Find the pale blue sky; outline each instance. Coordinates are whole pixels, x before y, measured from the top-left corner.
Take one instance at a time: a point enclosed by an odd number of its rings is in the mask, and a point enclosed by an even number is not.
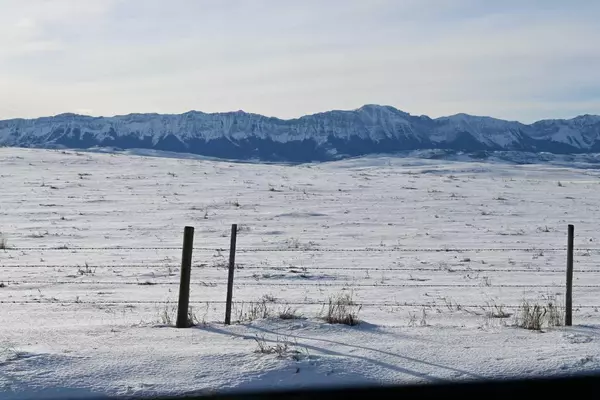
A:
[[[111,115],[138,112],[180,113],[193,109],[209,112],[239,110],[286,118],[333,109],[353,109],[369,102],[390,105],[414,114],[426,114],[434,117],[462,112],[530,122],[537,119],[570,117],[586,113],[600,114],[600,1],[592,0],[363,0],[0,0],[0,118],[29,117],[75,112],[96,115]]]

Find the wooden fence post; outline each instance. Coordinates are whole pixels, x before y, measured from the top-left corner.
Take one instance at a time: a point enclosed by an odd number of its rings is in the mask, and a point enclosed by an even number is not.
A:
[[[568,238],[567,261],[566,290],[565,319],[565,326],[572,326],[572,297],[573,275],[573,265],[574,243],[574,225],[568,225]]]
[[[231,233],[230,254],[229,263],[228,284],[227,288],[226,307],[225,324],[230,326],[231,320],[232,301],[233,289],[233,285],[235,265],[236,240],[237,236],[237,223],[232,225]]]
[[[182,256],[181,273],[178,307],[176,326],[178,328],[186,328],[190,327],[189,314],[189,305],[190,283],[194,233],[194,228],[192,227],[186,226],[184,230],[184,235]]]

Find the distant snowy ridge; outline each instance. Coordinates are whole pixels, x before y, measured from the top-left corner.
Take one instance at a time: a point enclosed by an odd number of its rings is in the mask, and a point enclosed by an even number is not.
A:
[[[107,147],[125,149],[135,148],[188,153],[227,159],[300,162],[309,161],[323,161],[370,154],[433,149],[470,152],[491,151],[504,151],[547,152],[559,154],[600,152],[600,116],[585,115],[566,120],[542,120],[529,125],[510,121],[461,114],[433,119],[426,116],[414,116],[389,106],[367,105],[350,111],[332,111],[286,120],[248,113],[242,111],[210,114],[194,111],[178,115],[150,114],[135,114],[111,117],[92,117],[73,114],[66,114],[35,119],[16,119],[0,121],[0,145],[11,146],[52,148],[56,147],[79,148]]]

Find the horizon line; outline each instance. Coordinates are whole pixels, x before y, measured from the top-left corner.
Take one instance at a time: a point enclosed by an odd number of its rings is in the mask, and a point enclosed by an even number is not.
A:
[[[52,115],[33,117],[20,117],[0,119],[0,122],[4,122],[18,120],[35,120],[47,118],[54,118],[64,116],[72,116],[99,119],[108,119],[140,115],[154,115],[179,116],[191,113],[197,113],[207,115],[217,115],[242,113],[248,115],[253,115],[271,119],[275,119],[283,121],[291,121],[313,116],[329,113],[338,112],[355,112],[367,107],[389,108],[413,117],[426,117],[435,120],[460,116],[465,116],[477,118],[487,118],[507,122],[518,123],[524,125],[530,125],[544,121],[559,121],[557,120],[567,121],[588,116],[600,118],[600,114],[579,114],[569,118],[545,118],[526,123],[516,120],[503,119],[494,117],[487,115],[478,115],[461,112],[450,115],[444,115],[434,118],[424,114],[418,115],[407,112],[390,105],[367,103],[357,108],[351,109],[334,109],[307,114],[292,118],[284,118],[257,113],[244,111],[245,110],[228,111],[206,112],[194,109],[183,112],[177,113],[143,112],[134,112],[125,114],[105,115],[97,115],[81,114],[73,112],[66,112]]]

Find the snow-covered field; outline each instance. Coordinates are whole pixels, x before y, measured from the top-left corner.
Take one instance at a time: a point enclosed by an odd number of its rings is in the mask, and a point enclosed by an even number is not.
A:
[[[0,153],[0,248],[0,330],[0,399],[36,396],[155,394],[369,383],[429,382],[600,370],[600,229],[600,170],[542,165],[517,166],[499,163],[474,163],[378,157],[302,166],[264,165],[81,152],[1,148]],[[574,327],[545,329],[543,334],[512,326],[522,302],[564,302],[566,229],[570,222],[576,227]],[[188,225],[196,227],[191,302],[199,326],[180,330],[167,326],[165,314],[173,317],[177,298],[183,227]],[[230,224],[239,223],[234,319],[246,316],[261,298],[275,317],[223,326]],[[317,317],[329,299],[347,292],[360,305],[360,326],[328,325]],[[285,356],[257,353],[257,340],[269,346],[289,346]],[[281,320],[275,316],[288,306],[306,319]]]

